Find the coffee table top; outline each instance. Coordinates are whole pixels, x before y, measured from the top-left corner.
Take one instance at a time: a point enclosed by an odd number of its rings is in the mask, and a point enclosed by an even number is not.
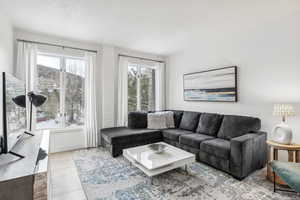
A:
[[[125,149],[123,151],[123,155],[124,153],[125,157],[129,157],[136,162],[140,164],[149,170],[152,170],[164,167],[175,163],[184,160],[195,159],[195,155],[163,142],[156,143],[158,144],[162,144],[166,145],[165,151],[162,153],[158,154],[154,152],[148,147],[150,145],[146,145]]]

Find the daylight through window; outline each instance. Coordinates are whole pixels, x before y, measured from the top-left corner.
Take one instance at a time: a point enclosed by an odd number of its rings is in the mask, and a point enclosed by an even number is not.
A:
[[[129,112],[134,111],[151,111],[155,110],[155,70],[153,67],[145,65],[138,64],[134,64],[130,63],[128,67],[128,110]]]
[[[85,72],[85,62],[82,58],[50,55],[44,54],[38,54],[37,59],[37,88],[38,92],[46,96],[47,100],[45,104],[38,108],[36,114],[36,129],[42,129],[61,128],[82,126],[84,122],[84,94]]]

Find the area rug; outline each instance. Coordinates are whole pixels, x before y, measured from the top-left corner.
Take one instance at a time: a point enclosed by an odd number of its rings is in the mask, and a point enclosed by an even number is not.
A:
[[[84,190],[88,200],[165,200],[173,199],[184,200],[289,200],[300,199],[300,195],[281,193],[273,193],[273,185],[265,179],[265,170],[255,172],[242,181],[238,181],[227,174],[201,163],[194,163],[189,166],[189,174],[182,169],[176,169],[153,178],[153,183],[151,184],[150,179],[137,168],[131,165],[124,157],[113,158],[105,149],[100,148],[96,149],[82,150],[74,152],[73,158]]]

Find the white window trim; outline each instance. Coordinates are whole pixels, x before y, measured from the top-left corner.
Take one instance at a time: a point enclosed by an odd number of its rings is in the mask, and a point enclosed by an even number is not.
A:
[[[42,129],[37,129],[40,130],[48,130],[52,133],[64,133],[73,132],[82,131],[84,130],[84,126],[72,126],[74,127],[59,128]]]

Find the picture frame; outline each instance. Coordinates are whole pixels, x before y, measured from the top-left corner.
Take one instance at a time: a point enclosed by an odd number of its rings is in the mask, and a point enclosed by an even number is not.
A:
[[[185,101],[194,101],[217,102],[238,102],[237,77],[237,66],[227,66],[229,67],[217,68],[198,72],[183,74],[183,96]]]

